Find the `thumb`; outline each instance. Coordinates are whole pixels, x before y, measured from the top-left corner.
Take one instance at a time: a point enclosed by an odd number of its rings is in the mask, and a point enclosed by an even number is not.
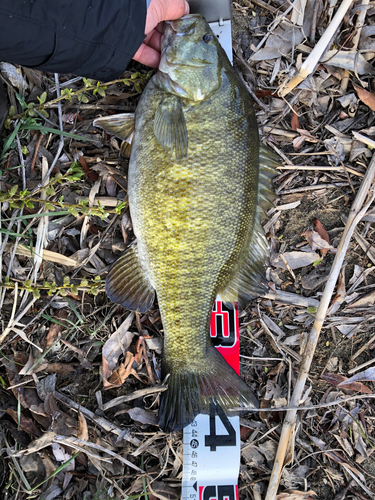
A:
[[[146,35],[154,29],[160,22],[168,20],[172,20],[177,19],[189,13],[190,8],[188,2],[185,0],[152,0],[147,11],[145,30]]]

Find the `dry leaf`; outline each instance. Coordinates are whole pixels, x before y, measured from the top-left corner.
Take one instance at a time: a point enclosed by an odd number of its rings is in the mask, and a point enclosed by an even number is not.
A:
[[[14,421],[18,424],[19,423],[21,430],[22,430],[28,434],[30,434],[36,436],[41,436],[41,432],[38,428],[33,420],[29,418],[24,416],[21,411],[20,417],[20,421],[18,418],[18,413],[11,408],[7,408],[6,413],[12,417]]]
[[[321,222],[316,218],[314,218],[313,221],[315,231],[319,233],[320,237],[324,239],[329,245],[330,243],[330,239],[328,234]],[[320,251],[320,252],[323,258],[325,256],[328,250],[324,248],[323,247]]]
[[[331,302],[330,306],[327,312],[327,316],[333,314],[338,311],[338,310],[343,302],[344,302],[346,298],[345,275],[345,267],[343,267],[343,268],[340,272],[338,280],[337,290],[335,295]]]
[[[354,87],[358,95],[359,99],[373,111],[375,111],[375,94],[364,89],[358,85],[357,86],[354,82],[353,84],[353,88]]]
[[[85,417],[82,412],[78,409],[78,425],[77,438],[81,439],[85,441],[88,441],[88,436],[89,438],[87,423]]]
[[[359,382],[348,382],[348,378],[342,375],[333,373],[325,373],[320,377],[327,382],[335,386],[339,386],[345,389],[352,390],[368,394],[372,394],[372,390],[363,384]]]
[[[302,42],[304,36],[300,28],[293,27],[288,23],[281,23],[270,35],[268,38],[264,48],[262,48],[253,54],[250,59],[252,61],[259,61],[280,58],[278,57],[287,55],[292,49],[295,46]]]
[[[38,451],[48,446],[50,446],[53,441],[55,437],[55,433],[50,431],[49,431],[45,433],[41,436],[41,437],[32,442],[28,447],[27,451],[27,455]]]
[[[51,347],[56,340],[60,337],[62,333],[66,328],[64,320],[68,317],[69,311],[65,308],[57,311],[54,318],[57,322],[52,322],[48,333],[46,339],[46,346],[47,348]]]
[[[131,312],[117,330],[112,334],[103,347],[102,352],[102,359],[103,375],[105,378],[109,378],[118,361],[119,356],[123,354],[124,356],[133,339],[134,333],[128,331],[134,318],[134,313]]]
[[[323,239],[317,231],[307,230],[300,234],[308,241],[308,242],[312,250],[321,250],[323,249],[327,251],[330,250],[332,253],[336,253],[337,250],[332,246],[324,239]]]
[[[374,305],[375,301],[375,290],[371,290],[373,291],[364,294],[360,296],[354,301],[350,303],[347,307],[348,308],[361,307],[366,307],[372,305]]]
[[[158,425],[157,417],[154,413],[150,412],[138,407],[136,407],[125,411],[127,412],[133,420],[147,425]]]
[[[375,367],[370,367],[372,368],[369,368],[363,372],[357,374],[347,380],[344,384],[347,385],[347,384],[359,381],[375,381]],[[340,388],[343,383],[340,383],[339,386]]]
[[[107,381],[103,376],[103,386],[106,390],[114,387],[118,387],[122,385],[128,377],[130,375],[132,375],[142,382],[135,370],[132,367],[134,360],[134,356],[129,350],[126,354],[125,362],[120,365],[119,369],[112,374]]]
[[[295,251],[291,252],[285,252],[283,255],[287,263],[292,270],[305,267],[314,263],[315,262],[320,260],[320,256],[314,252],[304,252]],[[287,269],[287,268],[282,258],[279,256],[271,263],[276,267],[283,269]]]
[[[292,130],[296,131],[299,127],[300,128],[298,115],[296,114],[295,110],[295,106],[293,106],[293,111],[291,117],[291,126]]]

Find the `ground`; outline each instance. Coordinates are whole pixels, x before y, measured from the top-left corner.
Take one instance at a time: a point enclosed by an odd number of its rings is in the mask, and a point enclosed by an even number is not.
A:
[[[136,64],[115,82],[97,82],[60,74],[57,86],[53,75],[2,64],[1,73],[7,94],[0,172],[1,206],[0,247],[0,376],[1,482],[2,499],[40,499],[179,498],[182,473],[182,433],[163,434],[156,425],[163,329],[156,303],[146,314],[135,314],[107,300],[103,283],[110,266],[134,237],[127,204],[127,159],[122,142],[93,126],[94,117],[133,111],[152,72]],[[263,225],[271,248],[266,275],[273,296],[254,299],[240,312],[241,375],[258,396],[262,411],[241,416],[242,453],[239,481],[239,499],[265,499],[285,412],[266,409],[289,406],[306,352],[305,348],[330,273],[335,271],[335,257],[367,170],[374,172],[375,92],[373,76],[375,8],[360,9],[354,2],[313,73],[283,97],[280,93],[330,25],[336,9],[320,2],[240,1],[233,3],[234,66],[253,97],[262,142],[280,155],[280,169],[273,181],[277,198]],[[344,258],[318,340],[300,404],[313,408],[299,411],[292,457],[281,475],[278,498],[364,499],[375,498],[374,419],[375,295],[375,208],[371,184],[358,209],[367,205],[346,248],[340,251]]]

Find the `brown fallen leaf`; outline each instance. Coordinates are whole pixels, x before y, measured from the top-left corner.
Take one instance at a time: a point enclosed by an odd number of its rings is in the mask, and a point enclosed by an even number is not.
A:
[[[371,306],[369,305],[374,305],[375,301],[375,290],[372,291],[364,294],[359,297],[348,305],[347,308],[364,307]]]
[[[358,85],[354,83],[353,82],[353,87],[354,87],[360,100],[366,105],[373,111],[375,111],[375,94],[364,89]]]
[[[324,373],[321,378],[332,385],[339,386],[344,389],[351,390],[368,394],[372,394],[372,390],[363,384],[359,382],[348,382],[348,378],[342,375],[333,373]]]
[[[327,312],[327,316],[333,314],[339,309],[341,305],[344,301],[346,297],[345,276],[345,267],[343,267],[343,268],[340,272],[338,280],[337,290],[335,295],[332,300],[329,308]]]
[[[85,159],[81,156],[79,157],[79,161],[82,167],[86,174],[87,178],[93,182],[95,182],[98,180],[99,176],[97,173],[92,170],[91,169],[88,165]]]
[[[346,381],[345,384],[351,383],[359,381],[375,381],[375,367],[372,367],[367,369],[363,372],[361,372],[353,376]],[[340,388],[342,384],[339,384]]]
[[[89,436],[88,432],[88,428],[86,420],[83,414],[79,409],[78,411],[78,423],[77,438],[81,439],[85,441],[88,441]]]
[[[323,257],[327,252],[329,249],[334,254],[337,250],[332,246],[324,239],[323,239],[317,231],[313,231],[309,229],[300,234],[308,241],[308,242],[312,249],[313,250],[321,250],[323,249],[327,251],[323,254],[322,251],[321,254]]]
[[[291,126],[292,130],[296,131],[299,127],[300,128],[299,122],[299,118],[296,112],[295,106],[293,106],[293,111],[291,117]]]
[[[79,360],[85,369],[90,370],[94,369],[93,368],[91,364],[88,360],[87,357],[87,353],[81,349],[75,346],[71,343],[70,342],[63,339],[61,339],[61,342],[67,346],[70,349],[76,353]]]
[[[55,315],[54,318],[56,322],[52,322],[48,333],[46,339],[46,347],[48,348],[52,346],[56,340],[58,340],[62,333],[66,328],[64,321],[68,316],[69,312],[67,309],[59,309]]]
[[[135,359],[133,354],[129,350],[126,354],[125,362],[120,365],[117,371],[114,372],[108,380],[103,377],[103,386],[105,390],[112,388],[121,386],[130,375],[135,376],[138,380],[142,382],[136,371],[134,370],[132,366]]]
[[[18,413],[11,408],[7,408],[6,413],[12,417],[14,421],[18,424],[19,423],[21,430],[22,430],[28,434],[30,434],[39,437],[42,435],[41,431],[39,430],[34,421],[30,418],[24,416],[21,411],[20,418],[19,420],[18,415]]]
[[[330,239],[328,234],[321,222],[316,218],[314,218],[313,221],[315,231],[319,234],[321,238],[327,242],[329,245],[330,243]],[[320,251],[322,257],[324,257],[328,251],[328,249],[324,248],[320,249]]]
[[[136,407],[131,409],[118,412],[115,414],[117,415],[120,413],[125,413],[125,412],[130,416],[132,420],[139,422],[146,425],[153,425],[157,426],[158,424],[157,416],[154,413],[150,412],[138,407]]]
[[[111,376],[121,354],[126,355],[126,352],[132,341],[134,333],[128,331],[134,318],[134,314],[132,311],[119,327],[109,338],[104,345],[102,351],[102,374],[104,380],[108,380]]]

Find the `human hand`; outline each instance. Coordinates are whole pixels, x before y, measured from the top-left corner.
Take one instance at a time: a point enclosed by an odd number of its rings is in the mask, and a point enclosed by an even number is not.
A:
[[[157,68],[160,60],[161,40],[163,21],[177,19],[189,13],[189,5],[186,0],[152,0],[147,11],[145,30],[146,37],[144,41],[133,57],[133,59],[149,67]]]

